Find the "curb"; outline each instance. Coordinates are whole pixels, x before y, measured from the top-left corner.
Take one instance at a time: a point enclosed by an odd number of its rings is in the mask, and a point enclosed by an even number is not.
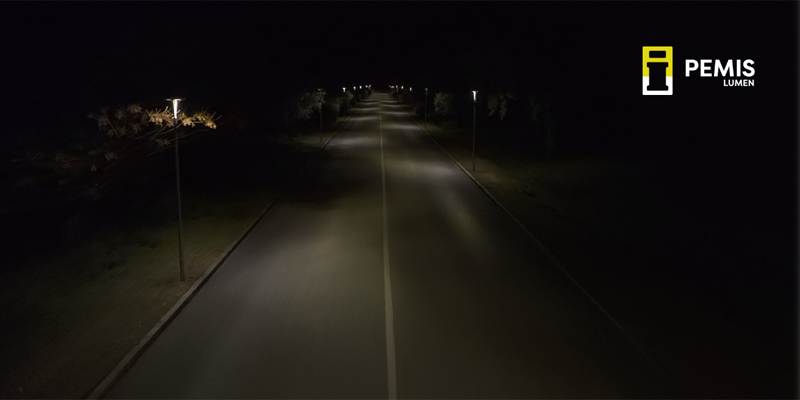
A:
[[[431,139],[433,143],[475,183],[492,201],[510,217],[535,244],[557,267],[593,304],[634,346],[647,362],[651,364],[664,379],[677,391],[679,390],[672,380],[665,374],[652,357],[627,329],[622,325],[576,280],[567,271],[563,265],[547,247],[517,218],[498,200],[466,169],[448,152],[438,142],[431,134],[420,125],[418,121],[411,116],[405,108],[404,111],[415,124]]]
[[[117,365],[96,388],[84,398],[88,399],[99,399],[103,398],[136,361],[175,318],[179,312],[183,309],[199,290],[252,230],[258,224],[286,190],[298,179],[315,158],[347,123],[354,115],[350,115],[328,139],[325,143],[321,145],[293,177],[278,191],[278,195],[261,211],[259,215],[244,231],[203,274],[178,301],[141,340]]]
[[[621,324],[576,280],[572,276],[550,250],[539,239],[536,235],[515,216],[487,189],[438,142],[417,120],[408,113],[408,110],[404,110],[406,114],[433,142],[436,146],[455,164],[499,207],[534,243],[545,255],[589,300],[628,340],[636,349],[643,358],[664,378],[667,383],[675,389],[676,393],[680,393],[684,398],[688,398],[683,391],[663,369],[660,365],[629,331]]]

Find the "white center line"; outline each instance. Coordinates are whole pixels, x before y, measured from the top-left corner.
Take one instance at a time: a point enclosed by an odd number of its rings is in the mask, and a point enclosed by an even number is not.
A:
[[[396,359],[395,354],[394,332],[393,323],[393,310],[390,271],[388,244],[387,206],[386,195],[386,180],[383,143],[382,120],[382,101],[379,101],[379,121],[380,131],[381,153],[382,180],[383,202],[383,261],[385,304],[386,347],[387,355],[388,387],[388,399],[397,399]]]

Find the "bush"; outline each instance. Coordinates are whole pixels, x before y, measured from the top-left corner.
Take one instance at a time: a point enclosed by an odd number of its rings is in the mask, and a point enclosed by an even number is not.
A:
[[[490,93],[487,97],[487,107],[489,111],[488,116],[498,115],[501,122],[503,121],[507,114],[508,110],[508,105],[509,101],[515,100],[518,98],[512,93]]]
[[[340,99],[336,99],[326,103],[326,107],[324,107],[323,112],[323,117],[326,121],[330,122],[334,122],[337,118],[339,114],[342,102],[338,100]]]
[[[320,110],[321,105],[325,103],[324,99],[325,91],[313,91],[311,92],[297,92],[287,98],[283,102],[283,114],[287,129],[287,134],[292,131],[296,124],[310,119],[312,115]]]
[[[447,116],[455,114],[455,110],[454,103],[455,97],[453,93],[449,92],[439,92],[435,95],[434,102],[434,110],[438,115],[443,116]]]
[[[14,183],[8,186],[8,196],[19,199],[33,199],[37,193],[46,195],[48,203],[69,202],[82,199],[98,199],[128,191],[138,183],[146,182],[156,170],[150,156],[173,147],[176,133],[179,138],[184,138],[194,133],[215,128],[218,117],[204,110],[190,114],[180,110],[177,125],[173,121],[173,111],[170,106],[163,109],[142,107],[137,103],[126,107],[106,108],[88,115],[96,121],[99,132],[72,135],[70,143],[26,149],[26,155],[14,161]],[[3,210],[20,210],[30,206],[33,200],[29,200],[26,205],[19,201],[3,204]]]

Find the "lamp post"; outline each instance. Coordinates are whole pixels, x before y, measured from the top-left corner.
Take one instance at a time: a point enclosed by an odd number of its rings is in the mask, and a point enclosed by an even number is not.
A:
[[[424,122],[424,126],[427,127],[427,104],[428,92],[428,88],[425,88],[425,113]]]
[[[185,275],[184,260],[182,246],[182,219],[180,183],[179,162],[178,135],[178,103],[184,99],[174,98],[176,99],[165,99],[173,104],[173,120],[175,136],[175,156],[176,178],[178,212],[179,232],[178,242],[179,248],[179,260],[180,280],[181,282],[185,281]]]
[[[473,106],[474,104],[473,111],[473,133],[472,166],[472,170],[475,171],[475,140],[476,134],[475,136],[476,116],[476,99],[477,91],[473,90]]]
[[[316,89],[323,95],[320,97],[319,108],[320,123],[319,138],[319,142],[322,143],[322,96],[324,96],[324,92],[322,88],[318,88],[320,89]]]

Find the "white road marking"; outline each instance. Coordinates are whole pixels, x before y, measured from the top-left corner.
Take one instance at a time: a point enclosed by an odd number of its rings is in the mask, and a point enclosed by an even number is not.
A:
[[[382,121],[382,102],[379,101],[379,119],[381,151],[382,182],[383,200],[383,259],[385,306],[386,343],[387,359],[388,383],[388,399],[397,399],[397,388],[396,367],[395,346],[393,322],[393,310],[391,286],[390,269],[388,243],[388,225],[387,212],[386,189],[385,166],[383,144]]]

